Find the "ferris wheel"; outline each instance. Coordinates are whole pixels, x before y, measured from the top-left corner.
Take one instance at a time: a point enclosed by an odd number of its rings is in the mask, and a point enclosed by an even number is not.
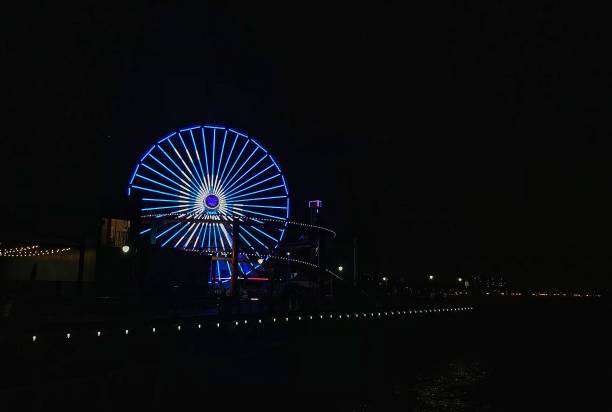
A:
[[[137,197],[141,204],[141,214],[148,217],[139,234],[154,237],[155,242],[163,247],[200,251],[217,256],[222,256],[232,251],[233,242],[230,227],[234,218],[249,222],[238,225],[238,234],[246,254],[268,258],[278,246],[285,233],[289,214],[289,195],[285,178],[279,166],[270,153],[254,139],[239,131],[221,126],[204,125],[185,128],[171,133],[158,141],[147,150],[136,165],[129,182],[128,195]],[[215,259],[211,273],[212,280],[227,281],[231,276],[231,266],[227,260]],[[260,266],[261,260],[256,263],[246,260],[239,263],[238,268],[242,276],[247,276]],[[266,219],[282,223],[273,227],[262,224]]]

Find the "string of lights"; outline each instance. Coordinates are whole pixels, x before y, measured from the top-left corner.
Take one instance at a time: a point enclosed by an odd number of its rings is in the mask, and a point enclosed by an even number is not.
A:
[[[218,223],[225,222],[230,223],[236,220],[242,223],[246,223],[252,221],[259,223],[262,222],[287,224],[297,226],[328,232],[336,237],[336,232],[331,229],[321,226],[287,220],[271,218],[252,217],[248,216],[228,215],[219,214],[215,215],[208,215],[200,213],[191,214],[185,213],[178,213],[145,214],[140,217],[144,219],[159,219],[168,217],[182,219],[198,221]]]
[[[70,247],[49,249],[40,249],[38,245],[23,247],[19,248],[7,249],[0,250],[0,257],[34,257],[54,255],[66,252],[72,249]]]
[[[12,248],[4,249],[0,249],[0,255],[18,253],[34,250],[40,247],[38,246],[40,245],[33,245],[31,246],[25,246]]]
[[[474,306],[429,308],[401,310],[394,310],[378,312],[328,313],[320,313],[302,314],[289,316],[285,315],[274,315],[270,317],[253,319],[233,319],[225,321],[213,320],[199,321],[190,325],[175,323],[164,328],[159,326],[145,328],[145,330],[152,335],[172,330],[178,333],[186,333],[191,325],[191,330],[222,329],[235,329],[245,325],[253,325],[257,326],[270,325],[274,326],[304,321],[357,320],[375,320],[393,317],[397,319],[403,316],[420,315],[474,311]],[[110,335],[116,335],[117,330],[98,330],[92,331],[81,330],[76,336],[95,336],[100,337]],[[142,332],[143,328],[123,328],[119,330],[119,334],[129,336],[131,332]],[[31,342],[35,343],[43,340],[44,335],[36,334],[30,337]],[[67,342],[75,337],[74,333],[67,331],[62,335]]]
[[[260,259],[268,258],[292,262],[300,264],[311,267],[317,269],[322,269],[326,272],[340,280],[345,280],[341,276],[329,269],[323,268],[313,263],[289,257],[272,255],[266,254],[254,253],[240,252],[240,256],[241,255],[247,258],[262,258]],[[225,252],[218,249],[184,249],[188,252],[198,253],[206,255],[210,255],[227,257],[231,256],[231,252]]]

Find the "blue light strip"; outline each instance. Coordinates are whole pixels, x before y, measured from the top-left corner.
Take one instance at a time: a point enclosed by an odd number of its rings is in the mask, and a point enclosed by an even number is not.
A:
[[[141,235],[142,235],[152,230],[150,229],[152,228],[148,228],[144,230],[143,230],[138,234]]]
[[[259,244],[267,249],[269,249],[270,248],[266,245],[251,233],[250,233],[246,227],[242,226],[240,227],[245,230],[244,231],[244,232],[251,236],[254,240],[258,242]]]
[[[221,245],[222,250],[225,251],[226,249],[225,243],[221,234],[221,231],[218,224],[215,225],[215,230],[219,238],[219,242]]]
[[[189,226],[185,232],[182,236],[176,243],[173,248],[177,248],[179,245],[183,240],[189,233],[191,229],[196,227],[196,225],[192,223],[189,223]]]
[[[192,131],[190,129],[190,133],[192,142],[198,163],[201,175],[204,181],[206,182],[204,186],[204,191],[208,191],[210,186],[210,184],[208,180],[208,176],[205,175],[203,169],[202,164],[197,147],[194,136]]]
[[[217,181],[219,181],[219,175],[221,167],[222,160],[223,158],[223,154],[226,142],[227,134],[227,130],[225,130],[224,134],[223,141],[220,153],[217,170],[215,177],[216,177]]]
[[[205,223],[205,226],[204,233],[201,239],[201,248],[204,248],[204,242],[207,237],[208,228],[209,224],[207,223]],[[209,243],[210,245],[210,237],[208,237]]]
[[[239,232],[239,236],[253,251],[257,252],[257,251],[245,237],[240,233]],[[243,229],[243,227],[240,228]]]
[[[213,175],[212,177],[213,185],[213,186],[216,190],[216,183],[215,166],[216,146],[216,132],[217,128],[213,129],[212,147],[211,156],[211,171]]]
[[[154,238],[158,239],[165,234],[176,227],[182,223],[180,222],[179,222],[167,229],[163,232],[155,236],[157,237]]]
[[[171,162],[185,178],[189,181],[189,185],[193,186],[194,190],[198,191],[197,190],[197,187],[193,185],[193,181],[192,178],[187,175],[184,171],[170,156],[161,146],[158,146],[159,148],[162,152]],[[171,143],[171,140],[168,140],[169,143]]]
[[[167,206],[153,207],[141,208],[141,211],[163,210],[168,209],[178,209],[184,205],[173,205],[171,206]]]
[[[181,161],[184,166],[185,170],[187,170],[191,176],[189,179],[193,182],[197,184],[197,180],[193,174],[193,173],[183,158],[180,154],[180,153],[176,148],[173,143],[171,139],[167,140],[172,147],[174,151]]]
[[[185,223],[182,227],[177,230],[174,234],[163,243],[162,242],[162,247],[165,247],[169,242],[186,228],[190,226],[192,224],[190,223]]]
[[[243,182],[239,184],[240,185],[234,187],[234,191],[235,190],[241,187],[247,183],[260,175],[268,170],[274,166],[271,163],[270,165],[260,171]],[[228,192],[233,188],[231,186],[226,189],[227,193]],[[238,183],[239,180],[235,182]]]
[[[240,158],[242,154],[246,148],[250,141],[247,139],[245,142],[245,143],[238,155],[234,161],[227,174],[228,178],[230,176],[237,162]],[[224,181],[221,181],[220,186],[223,187],[224,185]]]
[[[154,159],[154,160],[168,171],[182,182],[188,186],[195,192],[197,192],[197,188],[193,186],[192,186],[190,182],[184,180],[182,177],[178,176],[175,172],[170,169],[162,162],[154,156],[150,154],[150,157]],[[163,148],[162,150],[160,146],[160,151],[161,149],[163,153]]]
[[[176,197],[177,195],[165,192],[152,189],[146,188],[140,186],[134,185],[132,185],[132,187],[137,189],[161,194],[173,197]]]
[[[244,188],[233,192],[226,195],[229,199],[231,199],[233,195],[239,194],[256,186],[258,186],[275,178],[279,176],[280,176],[280,174],[276,174],[263,180],[259,181]]]
[[[197,179],[200,183],[202,187],[205,186],[204,182],[202,178],[199,174],[195,164],[191,155],[187,147],[181,134],[179,132],[179,138],[186,153],[195,172],[195,176],[197,176]]]
[[[140,162],[144,161],[144,160],[152,151],[156,146],[155,144],[153,145],[152,145],[146,153],[141,157]]]
[[[260,208],[275,209],[282,209],[284,210],[288,208],[285,206],[278,206],[258,205],[245,204],[237,203],[236,203],[232,205],[234,206],[238,206],[238,207],[242,206],[251,208],[252,207]]]
[[[162,183],[150,178],[148,178],[139,174],[136,174],[136,176],[141,178],[142,179],[159,185],[174,191],[182,194],[187,196],[189,197],[179,196],[181,195],[176,195],[177,197],[191,199],[195,199],[195,198],[191,193],[180,190]]]
[[[160,202],[169,202],[185,204],[191,204],[192,202],[187,200],[169,199],[149,198],[142,198],[143,201]]]
[[[225,227],[225,225],[221,224],[219,226],[221,230],[222,233],[224,234],[230,249],[231,249],[232,245],[232,241]]]
[[[226,169],[232,154],[236,144],[238,140],[238,136],[235,136],[232,146],[228,155],[226,159],[226,161],[220,176],[220,182],[222,182],[225,174],[225,171]]]
[[[251,154],[249,156],[241,165],[232,176],[232,177],[227,180],[227,183],[231,183],[234,178],[253,156],[256,153],[257,149],[256,147]]]
[[[207,149],[204,128],[201,129],[202,135],[202,140],[204,151],[204,155],[207,179],[209,183],[209,189],[212,185],[212,181],[211,181],[209,168],[208,159]]]
[[[181,188],[192,193],[193,195],[197,196],[197,193],[193,192],[191,188],[190,187],[186,187],[177,182],[151,167],[144,163],[141,165],[148,169],[160,176],[173,183],[180,188]]]
[[[140,166],[140,163],[138,163],[135,168],[133,172],[129,183],[130,185],[132,184],[136,174]]]
[[[284,195],[280,195],[282,196],[274,196],[264,197],[245,199],[241,199],[240,202],[254,201],[265,200],[280,199],[284,199],[288,197]]]
[[[248,193],[237,196],[232,197],[232,200],[235,200],[241,198],[245,196],[250,196],[250,195],[259,193],[272,190],[279,188],[284,187],[284,185],[279,185],[275,186]]]
[[[193,248],[197,248],[197,246],[198,240],[199,240],[205,225],[206,224],[201,224],[199,232],[194,242],[193,247]]]
[[[273,237],[267,233],[261,230],[255,226],[251,226],[253,225],[249,226],[253,229],[266,236],[275,242],[277,242],[280,240]]]
[[[172,133],[161,139],[156,143],[160,144],[170,138],[176,134],[176,132],[172,132]]]
[[[256,162],[246,171],[238,178],[233,181],[228,182],[227,185],[226,191],[230,192],[230,189],[240,182],[242,178],[250,172],[265,159],[266,159],[267,155],[265,155],[262,157]]]
[[[281,220],[285,219],[282,217],[276,216],[263,213],[257,212],[247,209],[239,208],[240,207],[235,207],[235,209],[250,213],[262,216],[273,218]]]
[[[277,169],[279,173],[283,173],[282,172],[280,168],[274,159],[272,155],[269,155],[270,159],[274,165]]]

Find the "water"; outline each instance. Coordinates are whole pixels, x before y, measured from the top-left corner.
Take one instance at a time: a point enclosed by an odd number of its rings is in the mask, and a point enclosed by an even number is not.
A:
[[[486,411],[547,410],[570,407],[579,410],[606,410],[606,386],[611,373],[607,361],[610,340],[607,335],[608,302],[515,300],[508,299],[478,302],[476,311],[468,313],[445,313],[367,321],[351,320],[242,327],[238,329],[206,329],[158,330],[154,338],[148,329],[130,331],[129,338],[120,333],[84,338],[75,333],[69,345],[63,340],[40,339],[36,344],[2,349],[4,371],[0,385],[0,394],[5,402],[42,410],[58,405],[86,406],[91,410],[103,410],[118,406],[140,408],[221,407],[227,410],[341,411]]]

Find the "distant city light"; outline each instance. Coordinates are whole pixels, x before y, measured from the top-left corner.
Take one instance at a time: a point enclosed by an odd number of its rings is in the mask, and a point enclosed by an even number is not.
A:
[[[343,266],[338,266],[338,271],[341,272],[343,271]]]
[[[387,280],[388,282],[388,278],[386,277],[382,277],[382,281],[386,282]]]
[[[433,280],[434,278],[434,276],[432,275],[430,275],[428,276],[429,280]]]
[[[126,245],[125,245],[121,247],[122,251],[122,252],[126,254],[129,253],[130,249],[130,246]]]
[[[458,282],[462,282],[463,280],[460,276],[458,279]]]
[[[264,259],[263,258],[259,258],[257,261],[259,265],[262,265],[264,263]]]

